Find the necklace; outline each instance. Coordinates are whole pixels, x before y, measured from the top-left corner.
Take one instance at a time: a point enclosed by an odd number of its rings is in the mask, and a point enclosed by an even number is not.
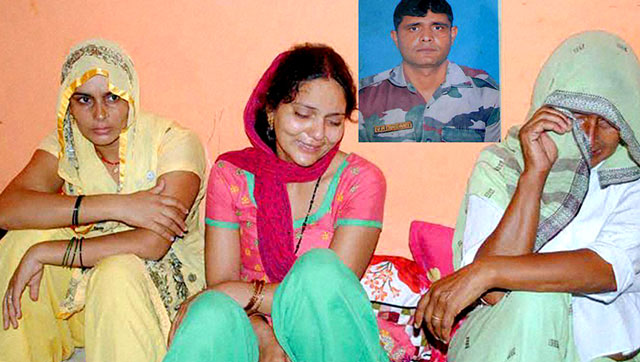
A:
[[[119,167],[120,161],[112,162],[106,159],[102,154],[102,153],[96,150],[96,152],[103,163],[104,163],[114,168],[111,171],[112,173],[117,174]]]
[[[301,229],[300,235],[298,239],[294,253],[296,255],[298,251],[302,241],[304,232],[306,228],[311,209],[312,209],[317,190],[320,183],[320,181],[322,177],[322,175],[321,175],[316,182],[310,201],[308,210],[304,219]]]
[[[102,162],[106,163],[107,164],[112,166],[116,166],[119,165],[120,161],[112,162],[106,159],[100,152],[96,150],[96,152],[100,158]]]

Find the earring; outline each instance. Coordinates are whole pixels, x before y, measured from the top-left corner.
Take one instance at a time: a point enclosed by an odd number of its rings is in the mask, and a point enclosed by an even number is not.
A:
[[[273,113],[274,112],[268,112],[267,115],[268,126],[269,130],[273,130],[274,129],[275,117]]]
[[[275,140],[275,133],[274,129],[275,117],[273,112],[272,111],[268,111],[267,113],[266,111],[268,126],[266,130],[266,136],[268,141],[270,142],[274,142]]]

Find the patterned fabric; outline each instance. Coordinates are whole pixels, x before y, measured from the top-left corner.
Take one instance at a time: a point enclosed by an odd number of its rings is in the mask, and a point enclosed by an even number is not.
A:
[[[203,149],[197,136],[172,121],[140,111],[138,79],[132,61],[118,45],[101,39],[95,39],[81,43],[72,49],[63,67],[57,112],[58,129],[43,141],[39,148],[58,157],[58,174],[64,181],[63,192],[69,195],[126,194],[153,188],[161,175],[174,171],[190,171],[199,176],[201,181],[200,189],[186,221],[189,232],[185,238],[174,243],[168,253],[159,261],[146,261],[146,268],[163,298],[162,305],[157,306],[172,318],[183,299],[204,287],[203,240],[198,206],[204,194],[204,180],[206,165]],[[119,139],[119,156],[120,162],[118,182],[115,182],[99,158],[92,143],[82,135],[68,110],[70,98],[77,88],[96,74],[107,77],[110,91],[126,100],[129,104],[127,127],[123,129]],[[66,299],[62,301],[60,317],[67,318],[84,307],[86,290],[93,269],[75,268]],[[107,221],[75,228],[63,229],[58,239],[68,239],[72,236],[95,237],[130,230],[130,226],[114,221]]]
[[[410,82],[405,78],[402,65],[361,80],[359,94],[359,141],[367,142],[500,142],[500,93],[498,85],[488,74],[483,71],[461,66],[449,61],[445,81],[434,93],[431,99],[426,101]]]
[[[132,72],[132,64],[129,59],[119,52],[106,45],[92,44],[86,44],[75,49],[67,58],[63,66],[61,74],[61,81],[64,82],[67,78],[71,69],[72,69],[77,61],[86,56],[90,56],[98,58],[105,62],[119,67],[125,71],[129,79],[130,84],[133,84],[137,82],[137,76],[133,70]]]
[[[386,187],[384,176],[376,166],[355,154],[349,154],[336,172],[322,201],[319,209],[309,216],[308,224],[297,255],[301,255],[312,248],[328,248],[336,228],[342,225],[352,225],[381,228]],[[240,230],[241,258],[241,279],[245,281],[255,279],[271,280],[265,272],[264,261],[256,223],[257,209],[254,193],[255,187],[255,175],[225,161],[218,161],[211,171],[207,192],[206,223],[210,226]],[[298,235],[304,219],[293,220],[294,235]]]
[[[158,290],[165,308],[169,313],[172,319],[179,309],[181,304],[189,295],[189,291],[182,270],[183,265],[181,261],[172,250],[169,250],[165,257],[159,261],[145,261],[145,267],[151,279]]]
[[[415,346],[413,346],[406,332],[406,326],[382,319],[379,316],[377,322],[380,333],[380,343],[392,362],[404,362],[417,361],[413,357],[415,353]],[[429,350],[423,354],[424,359],[419,359],[418,361],[429,361],[430,357]]]
[[[636,101],[640,96],[640,66],[631,48],[621,39],[614,35],[603,32],[586,32],[569,38],[558,47],[544,65],[537,79],[528,118],[544,104],[557,108],[573,119],[572,133],[561,135],[549,132],[558,149],[558,159],[554,164],[544,186],[540,210],[540,220],[534,248],[537,252],[576,216],[588,190],[590,150],[587,137],[581,127],[581,121],[572,116],[572,112],[599,114],[619,128],[622,141],[613,155],[604,161],[597,171],[601,187],[634,181],[640,178],[640,146],[634,133],[640,132],[640,104]],[[462,260],[462,243],[466,221],[466,213],[469,194],[487,198],[500,209],[506,209],[524,167],[524,161],[518,137],[519,127],[509,130],[505,143],[487,147],[480,155],[471,176],[465,198],[459,212],[453,244],[455,268],[459,268]]]
[[[482,306],[473,310],[452,339],[449,347],[448,356],[451,361],[478,362],[531,362],[580,362],[572,339],[571,308],[571,298],[569,294],[559,293],[510,292],[495,306]]]
[[[286,189],[286,183],[311,181],[320,178],[329,166],[339,147],[340,141],[325,155],[309,167],[303,167],[291,162],[281,160],[256,132],[255,127],[258,112],[265,108],[266,94],[271,84],[277,68],[287,57],[292,52],[286,51],[277,56],[266,71],[253,91],[245,108],[244,115],[245,131],[253,147],[238,151],[227,152],[217,159],[227,161],[254,174],[256,178],[255,189],[255,200],[257,204],[257,229],[262,241],[259,246],[261,254],[265,261],[266,272],[272,281],[281,281],[294,263],[296,258],[293,246],[294,236],[291,225],[291,208]]]
[[[480,362],[528,362],[533,361],[556,362],[613,362],[613,360],[605,357],[581,359],[574,342],[574,336],[579,331],[573,328],[571,321],[575,314],[575,310],[571,295],[567,293],[543,293],[514,291],[508,294],[497,304],[491,307],[483,306],[473,310],[451,341],[448,354],[451,361]],[[640,362],[640,355],[637,355],[628,362]],[[526,336],[526,338],[514,338],[514,336]],[[608,345],[607,351],[612,351]]]
[[[573,313],[570,294],[562,293],[513,292],[506,295],[499,303],[492,307],[483,306],[473,310],[451,341],[448,354],[451,361],[480,362],[492,361],[499,362],[528,362],[533,361],[556,362],[613,362],[613,359],[602,357],[591,359],[581,359],[576,350],[573,337],[577,331],[570,325]],[[640,362],[639,354],[627,362]],[[528,338],[512,338],[524,335]]]
[[[402,305],[404,306],[411,305],[415,306],[420,298],[420,296],[426,292],[431,283],[423,269],[414,261],[402,257],[386,256],[374,256],[362,278],[361,283],[373,301],[389,304]]]
[[[417,331],[413,326],[413,315],[421,295],[426,292],[431,283],[427,278],[424,271],[413,261],[401,257],[385,256],[374,256],[361,280],[363,286],[369,298],[378,322],[381,343],[392,362],[419,361],[445,361],[445,359],[432,359],[432,352],[423,329]]]

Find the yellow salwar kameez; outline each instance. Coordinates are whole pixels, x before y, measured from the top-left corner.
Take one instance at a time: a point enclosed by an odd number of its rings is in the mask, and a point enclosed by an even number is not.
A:
[[[127,194],[153,188],[161,175],[175,171],[190,171],[200,178],[200,190],[186,220],[188,230],[183,239],[177,239],[163,258],[157,261],[143,260],[132,254],[112,256],[100,260],[94,267],[85,269],[45,265],[38,301],[31,301],[27,293],[23,293],[21,300],[23,316],[17,329],[0,330],[0,361],[60,361],[70,357],[75,347],[85,346],[87,361],[161,361],[166,351],[166,341],[172,319],[181,302],[204,287],[203,239],[198,206],[203,196],[206,164],[203,148],[197,136],[171,121],[140,111],[138,79],[131,60],[117,45],[103,40],[91,40],[74,47],[63,66],[57,113],[58,129],[43,141],[38,148],[58,157],[58,175],[64,180],[63,193],[70,195]],[[113,179],[96,154],[93,144],[82,135],[68,110],[69,100],[76,88],[95,75],[107,76],[110,91],[129,102],[128,124],[120,134],[119,145],[120,164],[118,182]],[[74,236],[94,237],[130,230],[129,226],[116,221],[103,221],[95,224],[49,230],[10,231],[0,242],[0,290],[4,293],[10,279],[26,250],[36,243],[52,240],[68,240]]]

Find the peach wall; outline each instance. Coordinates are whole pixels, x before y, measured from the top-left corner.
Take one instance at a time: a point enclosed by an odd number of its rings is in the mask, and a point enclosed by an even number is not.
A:
[[[118,41],[134,58],[141,81],[142,107],[177,120],[198,132],[212,159],[221,152],[247,146],[241,123],[241,113],[248,95],[262,72],[278,52],[297,42],[323,42],[331,45],[343,55],[353,70],[357,70],[357,1],[300,1],[294,0],[260,1],[239,0],[193,1],[112,0],[107,2],[73,0],[61,2],[17,0],[4,2],[0,7],[0,179],[0,189],[24,166],[41,138],[54,127],[54,112],[60,67],[70,46],[85,38],[99,36]],[[349,125],[343,144],[343,150],[359,153],[377,164],[387,175],[388,191],[384,228],[378,253],[408,255],[407,239],[409,223],[414,219],[427,220],[453,225],[470,169],[482,145],[460,144],[357,144],[357,126]],[[545,1],[507,0],[502,5],[502,49],[503,135],[508,126],[522,122],[527,110],[533,83],[539,68],[557,44],[568,35],[585,29],[600,28],[618,33],[636,49],[640,49],[640,28],[635,25],[640,17],[640,2],[633,0],[614,0],[589,3],[588,7],[580,0]]]

